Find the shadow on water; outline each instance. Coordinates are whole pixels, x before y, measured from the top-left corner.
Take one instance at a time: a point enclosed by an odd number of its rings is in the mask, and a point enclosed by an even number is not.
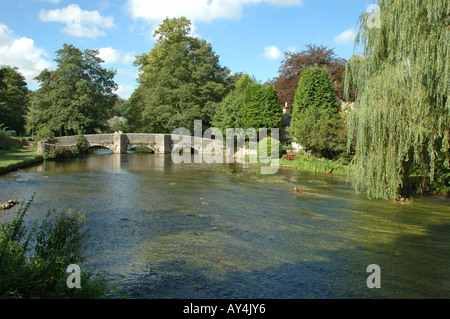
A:
[[[449,286],[450,278],[448,267],[450,258],[445,252],[449,251],[447,242],[437,250],[434,243],[427,243],[429,237],[449,236],[450,224],[431,227],[424,236],[413,236],[399,237],[396,241],[384,248],[384,252],[368,251],[362,252],[354,249],[320,250],[314,252],[325,261],[303,261],[249,271],[243,270],[230,270],[220,279],[211,279],[208,268],[193,268],[189,260],[180,258],[171,262],[163,262],[147,273],[131,276],[122,288],[133,298],[146,298],[163,299],[167,298],[184,299],[209,298],[294,299],[309,299],[348,298],[352,299],[377,298],[450,298]],[[381,268],[381,288],[368,288],[366,282],[368,275],[366,268],[371,263],[377,263]],[[437,262],[431,265],[423,257],[432,254],[438,254]],[[412,246],[399,253],[395,253],[398,245],[405,246],[405,242]]]

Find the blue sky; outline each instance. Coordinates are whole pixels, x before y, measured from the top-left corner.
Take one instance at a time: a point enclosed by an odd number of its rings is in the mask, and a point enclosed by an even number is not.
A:
[[[117,69],[116,81],[119,85],[118,95],[127,99],[136,87],[137,68],[132,65],[136,55],[151,51],[155,41],[151,35],[165,17],[186,16],[192,21],[194,35],[207,40],[220,57],[220,64],[229,68],[233,72],[245,72],[264,82],[277,76],[285,52],[301,52],[306,44],[324,45],[333,49],[339,57],[349,59],[354,51],[353,41],[358,18],[361,12],[366,10],[376,1],[372,0],[165,0],[111,0],[89,1],[57,0],[0,0],[0,65],[17,66],[27,80],[30,89],[37,89],[37,83],[33,80],[44,68],[55,69],[55,52],[67,43],[82,49],[98,49],[106,67]]]

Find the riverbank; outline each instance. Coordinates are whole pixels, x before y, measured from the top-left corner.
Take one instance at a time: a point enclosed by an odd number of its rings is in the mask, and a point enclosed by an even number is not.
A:
[[[290,160],[282,158],[279,160],[279,166],[286,167],[307,170],[312,172],[319,173],[324,173],[338,175],[347,175],[347,166],[337,161],[325,159],[321,159],[316,157],[298,153],[294,160]]]
[[[0,174],[6,173],[22,168],[30,166],[43,161],[45,159],[41,156],[37,155],[36,146],[30,141],[26,141],[25,144],[21,145],[14,146],[7,150],[0,150]]]

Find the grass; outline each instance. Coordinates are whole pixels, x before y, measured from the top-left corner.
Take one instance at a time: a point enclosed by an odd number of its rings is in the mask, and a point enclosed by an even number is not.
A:
[[[6,150],[0,150],[0,173],[4,173],[20,168],[42,161],[43,157],[37,155],[37,145],[26,145],[13,145],[10,149]]]
[[[347,166],[342,163],[338,161],[325,159],[321,159],[314,156],[310,156],[305,154],[297,153],[295,160],[287,160],[281,158],[279,164],[282,166],[296,168],[310,171],[320,173],[326,173],[338,175],[347,175]]]

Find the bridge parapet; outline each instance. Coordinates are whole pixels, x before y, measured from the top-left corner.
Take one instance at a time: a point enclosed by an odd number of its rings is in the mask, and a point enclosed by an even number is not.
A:
[[[89,134],[83,135],[86,141],[86,150],[92,147],[104,147],[109,149],[116,153],[126,153],[128,149],[139,146],[150,148],[156,153],[170,153],[173,145],[170,134],[135,133],[134,133],[126,133],[122,134]],[[76,140],[77,136],[65,136],[61,137],[57,137],[47,140],[38,142],[37,153],[41,155],[48,153],[55,147],[77,147]]]

